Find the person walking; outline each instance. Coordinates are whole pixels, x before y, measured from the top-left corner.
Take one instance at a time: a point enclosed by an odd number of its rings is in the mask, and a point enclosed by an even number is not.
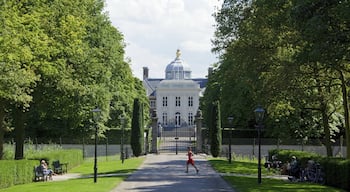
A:
[[[186,173],[188,173],[188,167],[190,163],[194,168],[195,168],[197,173],[199,172],[199,170],[196,166],[193,159],[193,152],[191,151],[191,147],[188,147],[188,151],[187,153],[188,159],[186,165]]]

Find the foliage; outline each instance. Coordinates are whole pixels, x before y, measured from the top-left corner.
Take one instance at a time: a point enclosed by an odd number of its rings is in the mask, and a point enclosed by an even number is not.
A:
[[[13,186],[0,191],[13,192],[28,192],[32,191],[55,192],[63,191],[70,192],[78,191],[105,192],[110,191],[118,184],[126,178],[125,174],[120,176],[106,177],[98,177],[98,182],[94,183],[92,178],[85,178],[71,179],[66,181],[52,182],[47,182],[31,183]],[[137,169],[141,164],[145,158],[132,158],[127,160],[122,164],[119,156],[107,157],[113,160],[109,161],[105,161],[106,157],[100,157],[98,161],[98,169],[99,173],[130,173]],[[69,171],[72,173],[89,174],[93,174],[93,160],[89,159],[80,165]],[[52,178],[55,179],[55,176]]]
[[[35,165],[38,165],[38,161],[28,160],[21,160],[17,161],[11,160],[4,160],[0,161],[0,188],[6,188],[15,185],[21,184],[28,183],[33,181],[33,170]]]
[[[143,136],[144,131],[143,126],[143,118],[142,114],[143,112],[143,108],[139,101],[140,100],[136,98],[134,101],[133,116],[132,120],[131,135],[130,143],[133,151],[133,154],[137,157],[141,155],[142,154],[143,146]]]
[[[206,107],[213,100],[216,94],[219,98],[223,107],[221,111],[224,117],[233,115],[237,125],[246,128],[252,128],[252,110],[260,103],[267,111],[266,128],[268,136],[283,138],[290,138],[307,140],[314,137],[323,140],[329,156],[333,155],[331,145],[334,139],[345,133],[348,147],[350,143],[349,134],[348,86],[345,82],[350,78],[348,54],[345,50],[348,46],[349,32],[349,14],[344,12],[345,7],[349,7],[349,2],[329,1],[320,0],[314,1],[302,1],[280,0],[276,1],[260,0],[254,1],[228,0],[223,3],[222,7],[214,16],[217,22],[214,40],[214,52],[220,53],[220,60],[216,67],[213,76],[209,77],[208,87],[202,100]],[[350,149],[347,156],[350,157]]]
[[[102,111],[99,128],[99,136],[103,137],[106,131],[111,128],[120,127],[119,115],[126,113],[128,124],[130,122],[134,97],[140,98],[143,103],[148,103],[139,79],[133,77],[128,61],[124,59],[125,45],[122,34],[112,26],[107,14],[103,12],[104,8],[104,1],[100,0],[77,1],[61,0],[20,1],[7,0],[0,2],[1,25],[0,32],[0,152],[0,160],[3,153],[3,139],[5,131],[18,130],[7,134],[16,136],[16,157],[22,158],[23,141],[24,129],[28,137],[38,137],[55,138],[73,135],[81,137],[93,137],[93,131],[91,110],[98,106]],[[16,110],[22,112],[22,116],[16,115]],[[147,104],[143,110],[148,111]]]
[[[220,155],[221,149],[222,138],[220,112],[220,103],[217,101],[211,105],[210,122],[209,126],[210,134],[210,150],[213,157],[217,157]]]
[[[69,169],[81,164],[83,161],[83,155],[81,150],[76,149],[72,149],[68,150],[57,150],[47,151],[43,150],[37,151],[26,151],[25,159],[35,159],[37,160],[37,164],[39,164],[40,160],[43,159],[47,160],[50,164],[54,161],[58,160],[62,163],[68,163],[67,168]]]
[[[332,186],[344,189],[349,190],[349,182],[350,174],[349,176],[350,170],[350,161],[342,158],[337,158],[323,157],[315,153],[302,151],[292,150],[288,150],[284,149],[282,150],[274,149],[269,151],[269,159],[273,155],[277,155],[278,160],[284,162],[289,162],[292,156],[296,156],[299,164],[301,168],[305,168],[307,166],[307,162],[311,159],[320,164],[324,173],[325,173],[325,177],[326,185]]]
[[[262,183],[258,185],[256,174],[257,176],[257,160],[250,160],[246,158],[242,159],[235,159],[230,165],[226,159],[215,159],[209,159],[210,164],[212,165],[214,169],[220,173],[228,173],[228,175],[223,178],[227,181],[233,186],[235,190],[238,190],[242,192],[261,191],[281,192],[286,191],[298,191],[302,192],[315,191],[325,191],[343,192],[343,190],[327,186],[315,184],[304,182],[300,182],[296,183],[283,180],[277,176],[277,178],[265,178],[264,175],[267,175],[268,173],[266,169],[262,169],[263,174]],[[229,175],[231,173],[238,174],[236,175]]]
[[[34,166],[40,165],[40,159],[46,159],[50,166],[53,161],[58,160],[62,163],[67,163],[67,168],[68,170],[79,165],[83,162],[83,158],[82,151],[74,149],[68,150],[64,150],[52,147],[51,148],[47,148],[40,150],[36,150],[31,147],[25,151],[25,160],[4,160],[0,161],[0,188],[10,187],[9,186],[21,184],[28,183],[33,181],[33,170]]]
[[[348,191],[350,190],[350,185],[349,181],[350,177],[350,160],[348,160],[337,158],[324,158],[320,160],[320,163],[325,173],[325,177],[326,183],[327,185],[336,187],[344,189]]]

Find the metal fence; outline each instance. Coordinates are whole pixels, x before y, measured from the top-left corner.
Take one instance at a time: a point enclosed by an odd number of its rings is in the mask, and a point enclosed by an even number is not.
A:
[[[55,147],[65,149],[79,149],[83,150],[84,157],[92,157],[94,154],[94,148],[93,139],[82,139],[59,138],[56,140],[45,141],[44,139],[31,139],[27,138],[25,144],[25,148],[33,148],[36,150],[42,150],[48,147]],[[308,142],[295,140],[283,141],[276,139],[267,139],[263,138],[261,142],[261,152],[262,156],[266,156],[271,149],[289,149],[313,152],[325,156],[326,154],[326,149],[320,140],[309,140]],[[253,138],[235,138],[230,142],[232,143],[231,148],[234,155],[242,155],[246,156],[257,157],[258,149],[257,139]],[[120,154],[121,150],[121,145],[114,142],[111,143],[108,138],[102,138],[98,140],[97,151],[97,156],[107,156]],[[346,156],[346,148],[344,140],[338,140],[332,144],[333,156],[344,157]],[[226,156],[228,153],[228,140],[224,138],[222,148],[222,156]],[[131,156],[132,152],[130,144],[127,141],[124,145],[124,152]],[[5,146],[15,149],[15,143],[13,139],[9,139],[5,141]],[[208,139],[204,139],[204,152],[209,153]]]

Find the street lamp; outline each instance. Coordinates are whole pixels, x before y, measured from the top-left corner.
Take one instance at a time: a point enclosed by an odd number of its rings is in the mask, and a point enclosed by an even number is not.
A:
[[[261,129],[263,128],[263,124],[262,124],[264,117],[265,110],[260,106],[258,106],[254,111],[255,115],[256,125],[256,127],[258,131],[258,184],[261,184]]]
[[[124,128],[125,118],[123,114],[121,115],[119,116],[121,117],[119,117],[121,121],[121,127],[122,131],[121,142],[121,155],[122,165],[124,162],[125,157],[124,152]]]
[[[96,108],[91,111],[93,113],[93,117],[95,124],[95,141],[94,148],[95,146],[94,159],[94,183],[98,182],[97,181],[97,145],[98,129],[98,122],[100,117],[101,111],[97,106]]]
[[[229,142],[229,155],[228,159],[230,164],[231,164],[232,160],[231,143],[232,135],[232,130],[233,116],[230,116],[226,119],[228,119],[230,126]]]
[[[178,126],[176,124],[175,127],[175,131],[176,135],[175,139],[176,149],[176,155],[178,155],[178,142],[179,136],[178,138],[177,130]]]

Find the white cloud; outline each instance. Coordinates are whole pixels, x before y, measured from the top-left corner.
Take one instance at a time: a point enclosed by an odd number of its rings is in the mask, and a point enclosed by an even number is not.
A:
[[[132,60],[131,65],[134,75],[142,79],[142,67],[147,66],[150,71],[150,78],[154,77],[163,78],[166,65],[170,63],[175,57],[176,49],[181,49],[183,58],[192,70],[192,77],[205,77],[209,66],[216,61],[215,55],[210,52],[211,48],[211,42],[210,40],[213,36],[214,30],[214,19],[212,15],[214,11],[214,6],[219,6],[223,0],[132,0],[106,0],[106,11],[108,12],[113,25],[124,34],[125,42],[127,43],[126,54]]]

